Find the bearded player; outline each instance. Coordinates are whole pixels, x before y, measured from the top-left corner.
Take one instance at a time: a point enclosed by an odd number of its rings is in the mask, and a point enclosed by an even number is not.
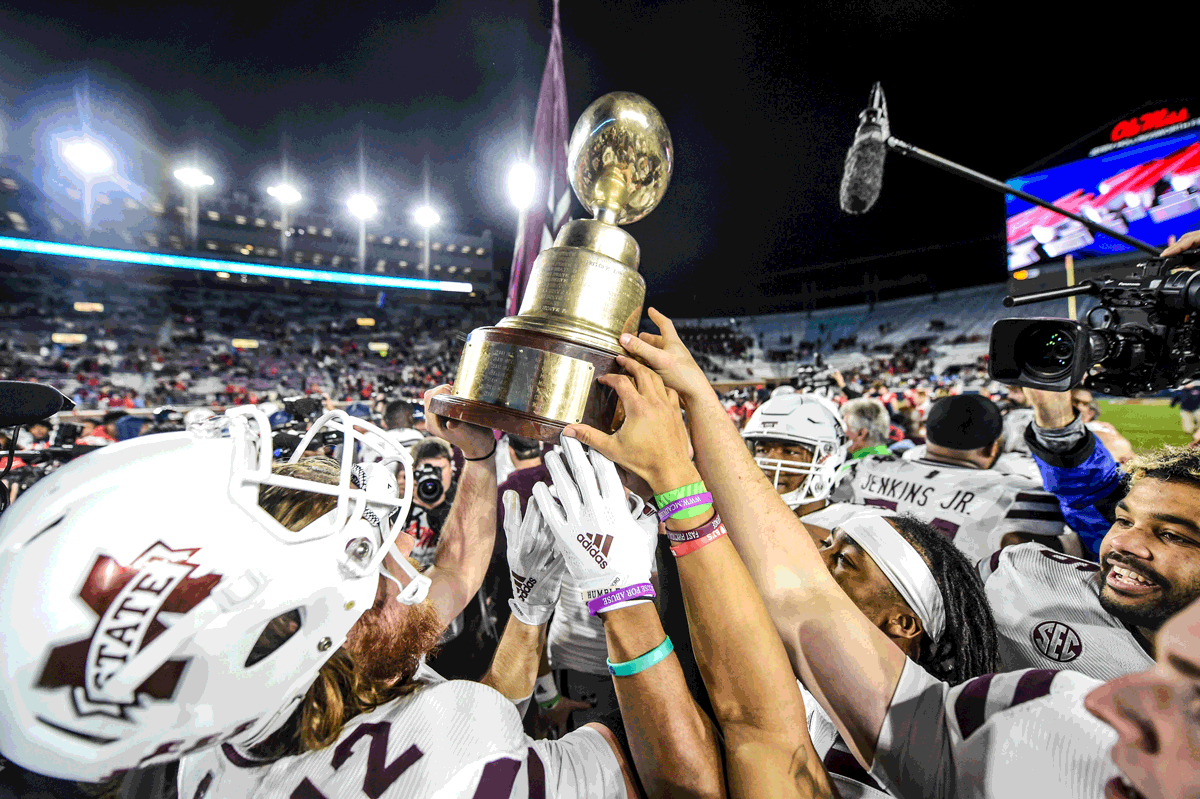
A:
[[[1087,431],[1082,414],[1071,406],[1071,394],[1037,391],[1030,397],[1045,428],[1034,424],[1029,434],[1041,458],[1054,458],[1053,475],[1087,497],[1088,512],[1097,519],[1107,515],[1108,530],[1099,544],[1099,563],[1075,559],[1034,544],[1008,548],[981,565],[1001,636],[1001,657],[1004,668],[1070,668],[1104,680],[1146,669],[1153,665],[1156,635],[1164,622],[1200,595],[1200,451],[1167,447],[1134,457],[1122,470]],[[1093,454],[1076,466],[1090,442]],[[1059,450],[1059,455],[1047,450],[1041,440]],[[1111,487],[1112,497],[1098,497]]]
[[[1146,797],[1152,799],[1193,795],[1200,784],[1200,726],[1195,722],[1196,697],[1200,690],[1200,605],[1194,603],[1161,629],[1155,669],[1104,684],[1079,673],[1030,670],[978,677],[955,688],[936,678],[909,658],[858,608],[831,576],[813,541],[749,457],[737,451],[738,436],[668,319],[652,309],[650,315],[663,334],[624,338],[622,344],[678,391],[687,410],[698,469],[725,519],[731,537],[766,600],[798,674],[827,711],[858,762],[893,795],[945,797]]]
[[[337,469],[320,460],[271,469],[269,423],[255,408],[240,408],[198,432],[164,435],[108,448],[98,457],[84,457],[37,484],[0,522],[0,612],[8,640],[23,642],[0,651],[0,748],[6,759],[44,775],[95,782],[130,778],[179,759],[179,794],[190,797],[472,796],[482,784],[496,795],[628,796],[635,791],[632,772],[612,731],[593,724],[556,742],[533,742],[523,735],[517,704],[531,695],[545,622],[558,592],[551,543],[510,554],[510,563],[546,588],[513,605],[514,614],[484,684],[441,680],[419,664],[446,624],[479,587],[494,534],[494,442],[489,431],[457,424],[433,427],[463,450],[468,462],[444,549],[427,575],[413,570],[396,518],[403,518],[411,493],[399,500],[389,470],[354,467],[349,440]],[[309,435],[327,422],[346,437],[371,445],[411,473],[411,460],[368,426],[332,411]],[[203,512],[179,513],[183,491]],[[670,696],[650,696],[649,707],[676,707]]]

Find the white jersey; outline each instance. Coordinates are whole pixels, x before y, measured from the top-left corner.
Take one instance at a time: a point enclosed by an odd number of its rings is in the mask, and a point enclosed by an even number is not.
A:
[[[607,644],[603,623],[600,617],[591,615],[574,578],[565,571],[562,578],[562,587],[557,605],[547,633],[547,649],[549,663],[553,669],[568,669],[594,675],[608,675],[607,662]]]
[[[910,660],[906,664],[881,729],[870,775],[894,795],[930,799],[1028,799],[1052,796],[1056,799],[1100,799],[1108,781],[1119,775],[1108,754],[1117,739],[1116,732],[1086,711],[1083,698],[1101,682],[1073,671],[1029,670],[981,676],[955,687],[937,680]]]
[[[486,796],[507,799],[544,799],[548,797],[607,797],[626,799],[623,774],[609,744],[594,730],[581,728],[556,741],[536,741],[525,735],[516,706],[494,689],[472,681],[430,681],[413,693],[350,720],[333,746],[264,764],[249,759],[245,753],[227,744],[182,759],[179,770],[179,796],[188,799],[239,799],[243,797],[290,799],[445,799]]]
[[[974,563],[998,550],[1003,535],[1010,532],[1022,532],[1036,535],[1059,536],[1065,532],[1065,523],[1056,497],[1042,490],[1040,481],[994,469],[971,469],[923,459],[911,460],[867,457],[849,463],[835,496],[838,500],[847,497],[854,504],[880,507],[899,514],[910,513],[940,530]]]
[[[886,799],[890,796],[883,788],[858,762],[843,741],[835,725],[819,704],[816,698],[800,684],[800,689],[805,706],[810,737],[817,755],[822,761],[841,799]]]
[[[1033,543],[1006,548],[979,565],[998,630],[1001,664],[1005,671],[1026,668],[1069,668],[1103,681],[1152,668],[1155,660],[1142,648],[1134,634],[1100,605],[1100,567],[1094,562],[1078,559]]]

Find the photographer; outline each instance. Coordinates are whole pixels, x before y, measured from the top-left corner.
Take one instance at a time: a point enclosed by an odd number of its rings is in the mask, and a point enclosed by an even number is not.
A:
[[[453,451],[443,440],[430,438],[416,443],[410,449],[414,464],[413,475],[413,503],[404,531],[418,540],[411,555],[424,567],[433,562],[439,549],[441,533],[451,508],[457,488]],[[439,651],[428,659],[429,665],[448,679],[478,680],[486,669],[499,638],[488,590],[481,589],[443,633]]]

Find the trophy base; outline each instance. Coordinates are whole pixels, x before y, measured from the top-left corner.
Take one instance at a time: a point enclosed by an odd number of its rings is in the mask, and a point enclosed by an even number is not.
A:
[[[617,419],[617,396],[611,389],[597,382],[599,376],[620,371],[612,353],[550,334],[513,328],[487,327],[472,331],[465,346],[452,392],[434,397],[429,410],[438,415],[554,444],[567,424],[583,423],[607,432],[612,430]]]

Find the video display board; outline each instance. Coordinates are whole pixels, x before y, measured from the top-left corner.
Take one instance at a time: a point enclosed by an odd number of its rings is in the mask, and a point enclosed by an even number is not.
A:
[[[1092,144],[1083,156],[1010,179],[1007,183],[1085,217],[1156,246],[1165,246],[1169,238],[1200,227],[1200,118],[1192,119],[1186,107],[1179,106],[1118,121],[1107,135],[1110,141]],[[1134,252],[1132,248],[1101,233],[1093,234],[1080,223],[1010,196],[1006,198],[1006,233],[1010,273],[1059,259],[1068,254],[1080,259]]]

